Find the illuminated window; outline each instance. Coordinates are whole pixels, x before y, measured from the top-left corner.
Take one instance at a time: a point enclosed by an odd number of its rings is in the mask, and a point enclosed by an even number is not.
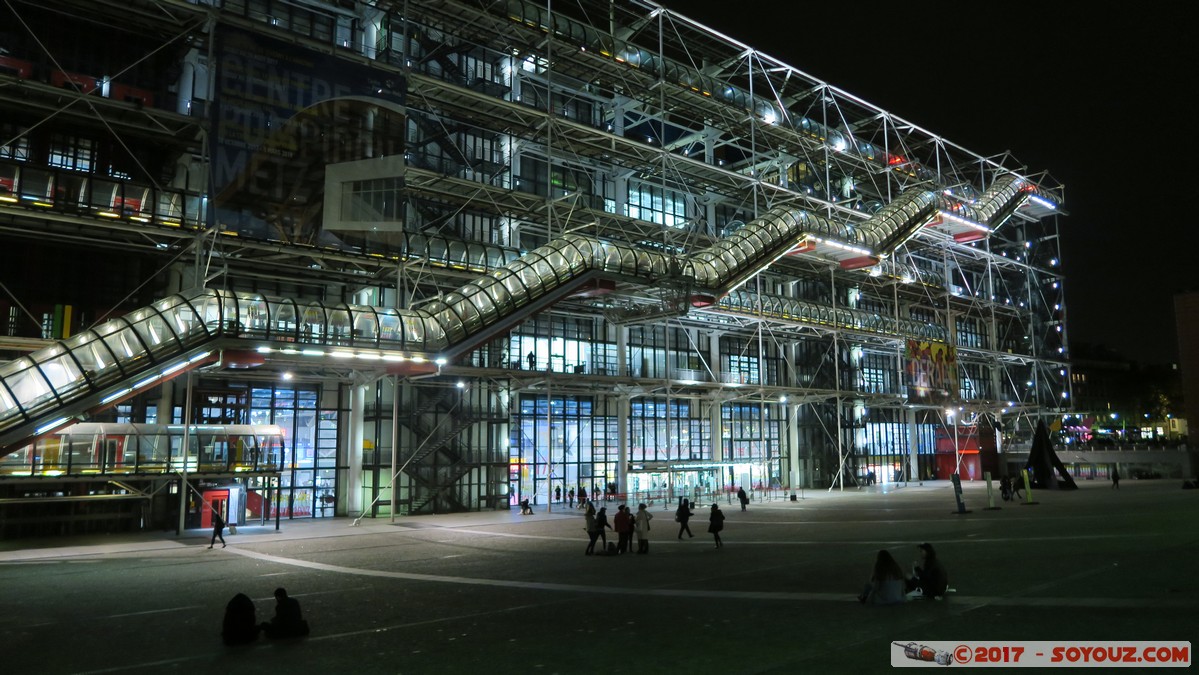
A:
[[[85,172],[91,171],[95,155],[96,145],[95,140],[64,134],[52,134],[49,156],[49,165]]]
[[[628,216],[676,228],[683,228],[687,222],[684,195],[671,190],[649,185],[642,185],[629,187]]]

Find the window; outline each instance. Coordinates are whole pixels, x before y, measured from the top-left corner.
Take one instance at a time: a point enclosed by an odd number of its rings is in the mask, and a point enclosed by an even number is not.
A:
[[[27,130],[8,123],[0,124],[0,142],[6,143],[0,147],[0,158],[27,161],[29,157],[29,144],[28,137],[24,135]]]
[[[595,176],[590,170],[557,165],[548,168],[545,158],[528,154],[521,156],[520,169],[515,185],[518,190],[556,199],[567,197],[578,197],[581,204],[596,208],[602,208],[606,201],[611,199],[614,193],[613,181]]]
[[[401,193],[403,180],[401,176],[357,181],[350,182],[350,189],[343,193],[341,217],[346,221],[359,222],[393,222],[401,219],[402,199]]]
[[[758,461],[768,460],[779,455],[779,426],[778,411],[771,406],[765,405],[732,403],[721,405],[722,431],[725,447],[725,460],[735,462]]]
[[[700,407],[685,399],[670,400],[647,398],[630,401],[629,429],[630,437],[629,459],[633,462],[654,461],[680,461],[710,459],[710,423],[703,415]]]
[[[648,185],[629,186],[628,216],[676,228],[684,228],[687,222],[685,198],[683,194],[664,188]]]
[[[894,393],[891,385],[895,368],[892,357],[882,354],[866,353],[861,360],[861,391],[869,393]]]
[[[49,165],[85,172],[91,172],[96,150],[95,140],[63,134],[52,134],[49,158]]]
[[[956,321],[957,341],[958,346],[964,347],[981,348],[988,348],[988,340],[986,339],[985,328],[980,320],[966,317],[957,317]]]

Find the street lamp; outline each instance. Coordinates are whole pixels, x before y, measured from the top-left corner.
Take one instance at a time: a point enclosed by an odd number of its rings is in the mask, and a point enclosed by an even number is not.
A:
[[[790,490],[790,498],[794,500],[796,484],[800,483],[800,499],[803,498],[803,488],[802,483],[799,479],[799,465],[800,461],[798,444],[791,444],[790,427],[790,408],[787,404],[789,399],[786,394],[782,394],[777,398],[782,410],[783,424],[783,429],[779,444],[780,456],[784,445],[786,446],[789,459],[789,473],[787,480]]]
[[[1125,423],[1124,419],[1120,418],[1119,413],[1111,413],[1110,417],[1113,422],[1113,432],[1114,430],[1114,424],[1115,420],[1119,418],[1121,422],[1121,426],[1120,443],[1123,444],[1126,440],[1126,434]]]

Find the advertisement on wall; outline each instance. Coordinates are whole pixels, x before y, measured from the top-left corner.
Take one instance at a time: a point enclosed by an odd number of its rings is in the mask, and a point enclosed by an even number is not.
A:
[[[209,210],[210,223],[249,236],[313,243],[318,235],[325,164],[403,153],[404,121],[403,106],[407,83],[402,76],[230,27],[220,27],[215,34],[215,89],[212,110],[212,206]]]
[[[955,347],[946,343],[921,341],[909,339],[906,343],[905,352],[905,373],[909,399],[913,401],[930,402],[938,402],[957,397],[958,383],[958,371]]]

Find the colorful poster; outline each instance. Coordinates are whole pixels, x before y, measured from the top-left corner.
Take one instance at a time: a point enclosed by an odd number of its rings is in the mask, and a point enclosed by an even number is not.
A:
[[[959,393],[958,370],[956,360],[956,350],[954,346],[938,342],[924,342],[910,339],[906,341],[905,358],[905,369],[909,400],[925,402],[943,401],[957,398]]]

